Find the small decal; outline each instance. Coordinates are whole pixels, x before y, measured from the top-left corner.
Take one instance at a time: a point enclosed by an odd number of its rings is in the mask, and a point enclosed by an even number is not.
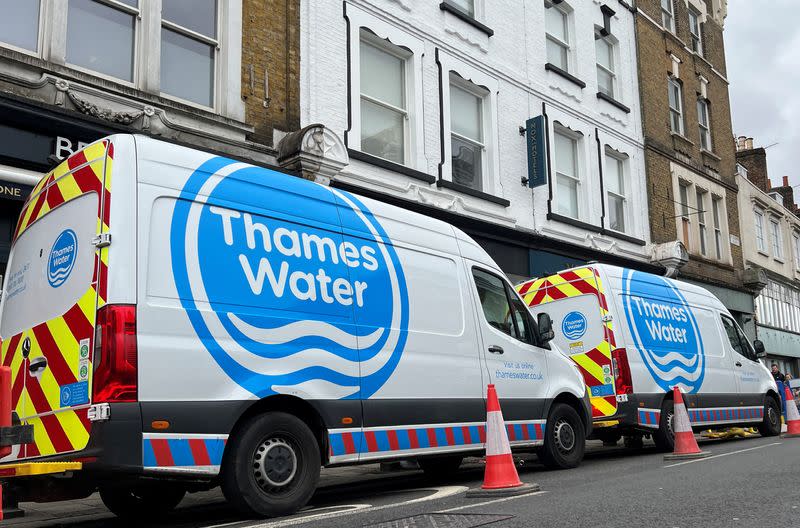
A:
[[[80,341],[79,346],[79,361],[78,366],[79,380],[84,381],[88,380],[89,368],[89,351],[90,339],[86,338]]]
[[[586,333],[587,327],[587,319],[581,312],[574,311],[567,314],[562,321],[562,331],[566,338],[573,341],[579,339]]]
[[[49,283],[53,288],[57,288],[63,284],[67,280],[73,269],[76,261],[77,249],[77,237],[74,231],[70,229],[66,229],[59,234],[52,247],[48,259],[47,278]]]
[[[628,402],[628,394],[620,394],[616,395],[616,401],[622,403]]]
[[[81,381],[79,382],[65,385],[60,388],[60,404],[61,408],[70,407],[79,405],[89,403],[88,381]]]
[[[584,345],[583,341],[575,341],[577,342],[569,343],[569,351],[570,355],[580,354],[584,352]]]
[[[609,396],[614,395],[614,389],[613,385],[609,384],[598,386],[594,386],[590,388],[592,397],[598,397]]]

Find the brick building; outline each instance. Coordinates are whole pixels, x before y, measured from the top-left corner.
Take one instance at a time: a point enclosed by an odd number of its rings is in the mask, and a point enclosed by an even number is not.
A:
[[[800,372],[800,214],[794,196],[794,188],[789,184],[787,176],[783,176],[781,184],[774,187],[768,175],[766,150],[762,147],[754,147],[752,138],[739,137],[737,143],[737,184],[739,188],[738,200],[742,231],[741,235],[745,266],[763,270],[764,287],[756,298],[757,337],[764,343],[767,353],[766,364],[777,363],[781,371],[797,376]]]
[[[0,263],[0,276],[5,268],[10,237],[23,201],[42,173],[86,143],[115,132],[140,133],[261,164],[276,165],[277,151],[273,146],[273,130],[296,130],[299,126],[299,0],[195,0],[191,2],[167,2],[160,0],[124,0],[103,2],[92,0],[29,0],[6,4],[0,22]]]
[[[727,0],[640,0],[637,4],[637,35],[639,59],[639,73],[647,170],[651,236],[655,245],[681,241],[688,252],[688,262],[675,273],[683,280],[698,283],[715,293],[731,311],[750,336],[755,336],[753,295],[760,285],[743,266],[737,198],[735,142],[733,138],[723,35],[723,25],[727,10]]]

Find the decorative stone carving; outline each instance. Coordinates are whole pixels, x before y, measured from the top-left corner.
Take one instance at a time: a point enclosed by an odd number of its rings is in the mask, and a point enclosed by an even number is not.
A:
[[[72,91],[66,91],[70,99],[75,105],[78,110],[85,114],[101,119],[126,125],[130,125],[134,121],[144,115],[144,111],[132,112],[118,112],[103,108],[80,97]]]
[[[651,261],[666,268],[666,276],[671,278],[676,276],[679,270],[687,264],[689,260],[688,252],[682,242],[678,240],[675,240],[670,242],[654,245],[652,249]]]
[[[282,168],[296,172],[303,178],[327,185],[349,162],[349,158],[346,147],[339,136],[321,124],[312,124],[284,136],[278,144],[278,153],[277,162]]]

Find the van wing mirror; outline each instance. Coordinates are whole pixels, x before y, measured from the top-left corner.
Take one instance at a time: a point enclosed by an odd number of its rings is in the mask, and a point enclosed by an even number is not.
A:
[[[552,326],[552,321],[548,313],[539,313],[537,316],[537,323],[539,334],[540,345],[544,346],[545,345],[554,338],[554,332]]]
[[[766,357],[767,354],[763,342],[760,340],[755,340],[753,343],[753,347],[756,353],[756,356],[760,358]]]

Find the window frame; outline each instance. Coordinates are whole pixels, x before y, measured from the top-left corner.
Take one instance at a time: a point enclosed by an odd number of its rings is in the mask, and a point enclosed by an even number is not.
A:
[[[26,55],[40,58],[43,57],[46,38],[45,40],[44,36],[48,20],[49,2],[46,0],[36,0],[39,5],[37,24],[37,43],[36,50],[32,50],[14,45],[0,39],[0,47],[12,50]]]
[[[455,72],[450,72],[448,88],[448,111],[450,125],[448,134],[450,149],[450,170],[451,182],[456,183],[453,177],[453,164],[452,140],[454,136],[459,140],[480,149],[481,154],[480,175],[480,188],[474,190],[486,192],[486,178],[490,162],[489,157],[487,137],[487,94],[485,90],[470,81],[466,80]],[[452,100],[452,91],[454,87],[476,97],[479,105],[478,113],[480,120],[479,129],[482,140],[478,141],[453,131],[451,110]]]
[[[709,192],[695,185],[695,196],[696,200],[695,205],[698,222],[698,238],[700,255],[707,257],[708,255],[708,243],[706,219],[705,215],[707,211],[705,210],[706,202],[706,197]]]
[[[471,279],[474,286],[477,297],[478,308],[483,317],[484,322],[492,329],[499,332],[505,336],[530,346],[541,347],[538,327],[531,314],[524,304],[517,296],[514,290],[506,280],[494,271],[474,264],[471,268]],[[489,322],[480,299],[480,295],[475,275],[477,271],[500,281],[503,286],[507,305],[509,309],[509,318],[513,327],[514,335],[505,332],[501,329],[494,326]],[[517,319],[512,315],[517,312],[521,312],[528,325],[526,332],[529,338],[528,340],[522,339],[519,329]]]
[[[712,212],[712,217],[714,229],[715,252],[717,260],[723,260],[725,255],[723,239],[722,238],[722,215],[721,208],[723,201],[722,197],[711,194]]]
[[[616,100],[619,100],[617,71],[617,59],[616,55],[617,49],[617,40],[610,35],[606,36],[601,35],[599,29],[595,28],[595,59],[598,88],[598,91]],[[597,43],[600,39],[605,42],[609,49],[609,57],[611,64],[611,69],[604,66],[597,59]],[[611,93],[609,94],[601,91],[599,78],[600,76],[600,69],[611,77]]]
[[[692,184],[684,181],[679,181],[679,194],[677,204],[679,208],[678,216],[681,218],[682,230],[681,235],[688,251],[691,251],[692,244],[691,243],[692,222],[691,220],[689,200]],[[685,190],[685,197],[683,194]]]
[[[673,76],[668,76],[668,104],[670,116],[670,132],[683,136],[685,135],[685,127],[683,97],[683,86],[679,79]],[[677,88],[676,100],[677,108],[674,108],[670,99],[673,92],[673,88]],[[673,127],[673,115],[677,115],[678,118],[679,130],[676,131]]]
[[[702,58],[704,55],[703,50],[702,27],[702,21],[701,23],[702,14],[690,5],[688,9],[688,17],[691,40],[691,50]],[[692,29],[692,23],[693,19],[697,30],[696,34]]]
[[[359,66],[358,96],[359,108],[359,150],[371,156],[393,163],[409,166],[411,155],[411,118],[409,107],[412,100],[409,96],[409,60],[411,54],[386,39],[382,39],[366,28],[361,28],[359,43],[359,62],[361,58],[361,46],[366,45],[402,61],[402,77],[401,81],[402,97],[405,108],[400,108],[369,95],[363,93],[363,73]],[[367,151],[363,146],[364,139],[363,132],[363,116],[360,110],[362,101],[366,98],[368,102],[401,115],[403,128],[403,162],[398,162]]]
[[[546,62],[550,63],[547,51],[548,42],[552,42],[553,44],[558,46],[565,51],[566,63],[563,67],[558,64],[553,64],[571,74],[573,69],[572,47],[571,43],[572,39],[571,24],[571,9],[566,6],[564,2],[555,3],[550,0],[544,0],[545,10],[550,9],[555,9],[563,15],[564,30],[566,41],[562,40],[549,32],[547,27],[546,16],[545,17],[545,52]]]
[[[555,212],[562,216],[576,220],[580,220],[584,217],[583,192],[583,167],[581,161],[581,143],[583,135],[565,126],[556,121],[553,126],[553,132],[555,137],[559,135],[568,139],[571,143],[573,147],[573,164],[576,175],[570,175],[558,171],[556,159],[557,159],[557,142],[554,136],[552,144],[553,152],[553,166],[552,170],[555,177],[553,197],[555,201]],[[568,178],[576,183],[576,217],[561,212],[558,207],[560,195],[559,197],[558,183],[560,177]]]
[[[751,361],[758,362],[758,359],[752,346],[744,333],[733,318],[720,312],[720,319],[723,329],[723,333],[727,338],[730,346],[733,351],[740,356]],[[733,330],[739,344],[739,349],[731,342],[731,337],[728,333],[725,323],[726,321],[730,323],[730,326]]]
[[[675,15],[674,4],[673,0],[661,0],[660,4],[661,18],[662,27],[670,32],[674,34],[675,32]],[[666,23],[665,16],[669,16],[669,24]],[[669,9],[668,10],[663,6],[667,1]]]
[[[754,209],[755,229],[755,233],[756,247],[758,252],[768,255],[768,250],[766,242],[767,233],[766,232],[766,227],[764,224],[765,215],[763,210],[758,209]]]
[[[608,185],[604,185],[605,188],[606,210],[611,211],[610,203],[611,205],[610,194],[622,201],[623,207],[623,230],[615,229],[609,224],[608,229],[623,234],[628,234],[632,232],[630,221],[628,189],[630,187],[628,177],[627,178],[629,157],[625,154],[621,153],[606,145],[604,155],[605,164],[604,162],[605,174],[609,173],[607,169],[609,159],[616,163],[619,171],[619,177],[622,187],[622,194],[611,190]]]
[[[770,218],[770,225],[771,245],[774,259],[782,261],[783,259],[783,243],[780,219],[774,218]]]
[[[710,106],[708,100],[701,97],[697,101],[698,121],[698,125],[700,140],[700,149],[712,152],[713,150],[710,122]],[[705,122],[703,121],[703,117],[705,118]]]

